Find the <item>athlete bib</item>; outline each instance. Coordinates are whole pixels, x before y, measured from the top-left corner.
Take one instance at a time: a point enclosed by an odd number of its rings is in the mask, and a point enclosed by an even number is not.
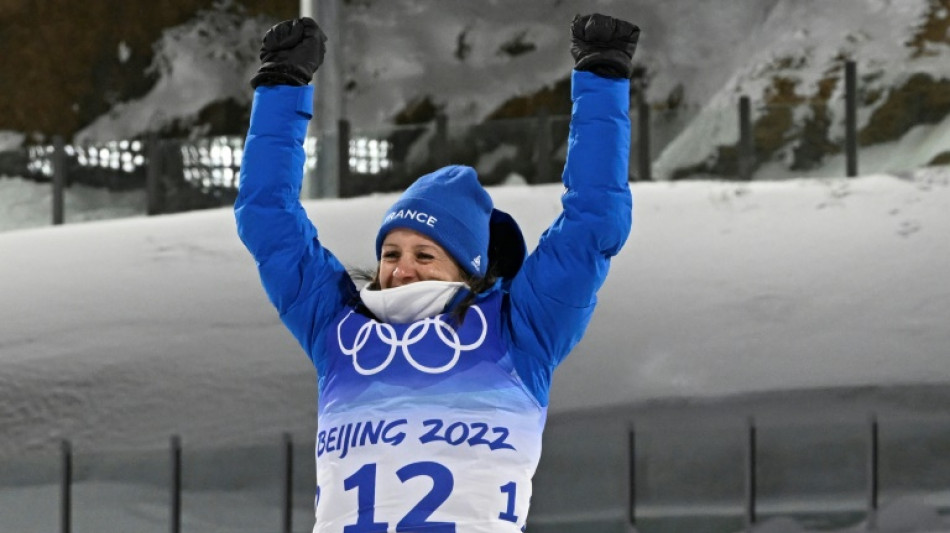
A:
[[[317,444],[317,496],[315,533],[423,532],[434,533],[522,531],[527,516],[532,478],[538,463],[546,411],[521,384],[498,330],[502,296],[500,291],[469,308],[464,324],[458,326],[445,314],[403,325],[379,323],[348,308],[336,319],[327,340],[326,375],[321,376]]]

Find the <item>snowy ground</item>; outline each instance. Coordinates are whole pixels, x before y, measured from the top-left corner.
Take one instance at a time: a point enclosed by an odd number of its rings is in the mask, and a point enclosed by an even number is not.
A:
[[[75,185],[66,189],[64,197],[64,216],[66,224],[96,220],[132,217],[144,215],[146,211],[146,196],[144,190],[117,192],[80,185]],[[0,196],[4,213],[0,218],[0,232],[13,230],[47,226],[52,225],[52,202],[53,190],[51,185],[42,185],[34,181],[20,178],[0,177]]]
[[[850,511],[801,518],[826,527],[830,516],[850,525],[862,521],[866,417],[878,414],[884,443],[882,495],[891,516],[937,521],[935,506],[949,509],[950,469],[950,365],[946,364],[950,339],[950,284],[946,280],[950,243],[950,170],[934,168],[900,176],[875,175],[854,179],[801,179],[767,183],[690,182],[635,184],[635,228],[627,247],[616,260],[589,334],[556,375],[544,455],[538,474],[532,524],[539,531],[616,530],[624,517],[627,425],[637,424],[643,528],[733,531],[741,527],[743,434],[747,416],[762,425],[764,507],[805,511],[834,505]],[[278,464],[281,432],[291,432],[298,444],[298,524],[307,523],[309,467],[306,457],[314,429],[314,375],[308,361],[284,331],[261,291],[253,263],[236,237],[229,208],[149,218],[143,216],[0,232],[0,455],[0,486],[0,531],[41,531],[55,526],[58,441],[71,438],[77,453],[77,530],[96,530],[121,518],[140,531],[165,529],[168,436],[181,434],[186,446],[186,531],[263,531],[277,528],[276,470],[260,466]],[[394,196],[306,202],[326,244],[351,265],[372,264],[371,242],[379,216]],[[532,243],[558,210],[559,186],[493,188],[497,205],[514,213]],[[677,522],[654,520],[671,511],[685,516]]]

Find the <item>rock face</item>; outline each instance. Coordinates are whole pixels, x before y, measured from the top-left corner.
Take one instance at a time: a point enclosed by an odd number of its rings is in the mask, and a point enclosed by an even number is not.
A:
[[[836,109],[842,105],[830,100],[835,88],[844,83],[842,77],[827,77],[820,85],[817,94],[810,96],[799,95],[794,80],[779,77],[772,80],[772,86],[766,89],[758,115],[752,125],[756,159],[759,165],[779,157],[790,171],[807,171],[821,167],[827,157],[839,154],[843,151],[841,135],[834,132]],[[858,131],[858,146],[864,147],[893,142],[900,139],[916,126],[938,124],[950,115],[950,72],[947,78],[936,78],[931,73],[914,73],[902,84],[884,91],[872,91],[859,96],[859,106],[869,110],[867,122]],[[677,168],[672,175],[673,180],[687,178],[700,174],[731,178],[738,174],[738,144],[716,146],[710,158],[700,164]],[[944,151],[919,162],[924,165],[946,164],[950,159],[950,151]]]
[[[901,167],[888,168],[888,159],[913,167],[948,163],[950,152],[940,145],[940,134],[918,129],[942,125],[950,114],[950,68],[946,67],[950,44],[950,0],[921,0],[898,5],[864,2],[865,12],[856,8],[860,2],[839,3],[835,6],[854,9],[854,27],[836,29],[822,26],[821,11],[830,7],[803,1],[798,9],[790,4],[779,5],[763,26],[770,34],[761,53],[750,55],[749,60],[700,112],[696,121],[706,126],[685,131],[660,158],[663,176],[673,179],[704,177],[736,178],[738,171],[738,112],[735,103],[740,94],[752,100],[752,131],[756,168],[780,168],[797,175],[824,169],[830,159],[843,157],[845,105],[845,63],[852,60],[857,66],[858,152],[870,149],[879,153],[873,171],[894,171]],[[793,32],[783,27],[783,15],[802,25]],[[692,152],[692,161],[683,161],[682,152]],[[803,10],[816,10],[812,17],[801,16]],[[889,34],[878,31],[890,23]],[[907,135],[917,128],[913,141]]]
[[[298,5],[291,2],[269,2],[265,0],[240,0],[223,2],[212,0],[169,0],[161,2],[129,2],[122,0],[100,0],[88,3],[51,0],[42,2],[3,2],[0,6],[0,49],[4,51],[4,74],[0,79],[0,130],[12,130],[44,136],[61,135],[67,139],[99,117],[110,112],[116,105],[146,95],[158,82],[158,71],[153,63],[155,44],[166,29],[186,22],[201,12],[229,13],[248,17],[261,15],[275,20],[295,16]],[[246,112],[246,102],[239,111],[218,104],[197,121],[234,130],[238,121],[229,115]],[[188,129],[192,124],[180,124],[179,128]]]

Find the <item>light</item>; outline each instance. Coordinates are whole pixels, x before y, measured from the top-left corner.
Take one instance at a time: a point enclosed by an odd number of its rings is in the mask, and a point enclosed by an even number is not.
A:
[[[358,137],[350,140],[349,147],[349,165],[351,169],[358,173],[365,174],[378,174],[384,169],[391,168],[391,163],[388,158],[390,147],[389,140],[364,137]]]
[[[222,147],[216,144],[212,144],[210,148],[209,153],[210,160],[212,164],[219,164],[223,160],[222,151]]]

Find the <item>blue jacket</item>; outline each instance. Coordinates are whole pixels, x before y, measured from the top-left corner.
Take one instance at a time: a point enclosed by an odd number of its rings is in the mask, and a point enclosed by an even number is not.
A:
[[[597,292],[606,278],[610,261],[627,239],[631,227],[632,199],[628,183],[630,134],[628,81],[602,78],[587,72],[572,72],[573,107],[566,163],[561,177],[566,189],[562,197],[563,210],[516,273],[493,290],[505,292],[502,334],[522,382],[541,405],[546,407],[553,371],[582,337],[594,310]],[[256,260],[264,288],[283,321],[315,363],[320,381],[327,377],[323,349],[331,322],[354,298],[356,290],[343,265],[320,241],[299,200],[305,156],[303,142],[312,112],[312,87],[273,86],[256,89],[240,175],[240,191],[234,207],[239,235]]]

